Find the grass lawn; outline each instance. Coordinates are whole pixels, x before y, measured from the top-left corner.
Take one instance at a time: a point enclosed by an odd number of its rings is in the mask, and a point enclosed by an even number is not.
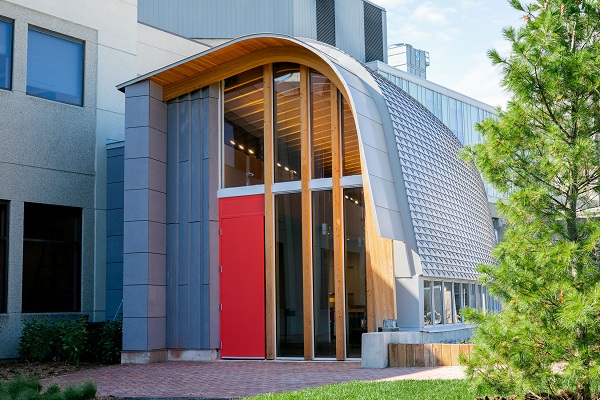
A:
[[[405,400],[412,399],[425,400],[429,399],[436,400],[472,400],[477,396],[470,388],[467,380],[399,380],[397,381],[373,382],[354,382],[338,384],[278,394],[267,394],[251,398],[254,399],[354,399],[384,399]]]

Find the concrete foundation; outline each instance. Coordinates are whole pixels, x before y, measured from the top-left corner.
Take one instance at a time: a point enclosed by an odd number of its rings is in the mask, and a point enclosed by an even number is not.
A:
[[[443,330],[386,332],[368,333],[362,334],[362,355],[361,364],[362,368],[387,368],[389,365],[389,356],[388,345],[401,343],[408,344],[450,343],[458,343],[469,340],[472,335],[474,326],[464,326]]]
[[[145,351],[123,351],[121,355],[121,364],[144,364],[171,361],[213,361],[218,359],[218,350],[195,350],[161,349],[163,350]]]

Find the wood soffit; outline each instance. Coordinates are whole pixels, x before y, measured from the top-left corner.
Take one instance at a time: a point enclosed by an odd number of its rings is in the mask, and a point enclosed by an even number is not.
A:
[[[316,50],[312,51],[292,39],[275,37],[254,37],[240,40],[216,49],[212,49],[176,64],[169,68],[157,71],[145,78],[163,87],[163,101],[167,101],[224,79],[249,69],[270,63],[279,62],[292,62],[304,65],[317,70],[331,80],[338,89],[345,95],[344,85],[328,63],[319,55],[315,54]],[[121,91],[130,84],[144,80],[144,76],[118,86]]]

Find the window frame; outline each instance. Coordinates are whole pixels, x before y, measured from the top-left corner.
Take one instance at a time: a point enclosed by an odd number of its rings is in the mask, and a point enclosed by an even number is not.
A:
[[[0,276],[2,279],[0,290],[0,314],[6,314],[8,311],[8,283],[9,239],[10,217],[10,202],[8,201],[0,200],[0,207],[5,207],[5,214],[6,218],[3,222],[0,218],[0,224],[4,222],[5,226],[4,225],[5,236],[0,236],[0,242],[5,242],[5,256],[0,261],[0,265],[4,264],[2,269],[0,267]],[[0,233],[2,230],[2,226],[0,225]]]
[[[0,15],[0,22],[4,22],[9,24],[12,26],[10,40],[10,60],[9,71],[10,75],[9,78],[8,87],[0,87],[1,90],[12,91],[13,78],[14,56],[14,39],[15,35],[14,20],[4,16]]]
[[[85,86],[86,62],[85,64],[86,54],[86,42],[85,40],[70,36],[35,25],[28,24],[27,45],[26,89],[25,91],[28,96],[39,98],[59,103],[83,108],[85,105],[85,94],[86,90]],[[81,45],[81,58],[80,62],[81,70],[81,91],[80,95],[81,99],[80,103],[73,103],[55,99],[51,99],[31,93],[28,91],[30,73],[29,75],[30,57],[30,34],[32,31],[77,44]]]
[[[84,225],[83,214],[83,208],[63,205],[29,202],[25,202],[23,218],[23,263],[22,267],[23,275],[21,290],[23,301],[21,305],[21,313],[26,314],[71,313],[78,313],[82,311],[83,275],[84,262],[83,249],[84,245],[83,234]],[[30,268],[26,260],[25,254],[28,247],[36,244],[50,245],[49,254],[58,254],[68,258],[74,255],[73,264],[71,268],[71,281],[74,285],[71,289],[70,309],[54,309],[58,303],[50,303],[50,309],[34,309],[39,306],[35,303],[25,303],[26,293],[32,290],[28,284],[35,284],[35,280],[31,283],[26,277],[26,269]],[[61,212],[61,218],[72,218],[75,224],[72,226],[73,240],[66,240],[53,238],[30,236],[27,232],[28,226],[28,218],[32,218],[41,209],[46,212],[52,210]],[[65,246],[61,252],[54,253],[53,245]],[[57,265],[54,261],[44,266],[53,268]],[[38,269],[35,274],[40,274]]]

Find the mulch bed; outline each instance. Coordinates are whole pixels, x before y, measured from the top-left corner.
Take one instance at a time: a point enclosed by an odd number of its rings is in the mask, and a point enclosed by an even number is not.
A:
[[[63,362],[53,362],[31,363],[19,361],[0,361],[0,380],[9,380],[18,375],[28,378],[44,379],[73,373],[80,371],[93,369],[107,366],[107,364],[88,362],[82,362],[76,365]],[[110,396],[108,397],[97,397],[96,400],[113,400],[117,398]]]

